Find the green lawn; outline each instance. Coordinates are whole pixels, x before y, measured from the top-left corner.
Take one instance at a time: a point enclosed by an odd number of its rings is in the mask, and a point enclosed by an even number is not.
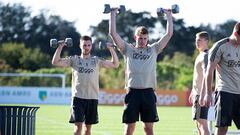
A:
[[[158,107],[158,114],[159,112],[160,121],[155,124],[154,130],[156,135],[162,134],[163,135],[194,135],[195,126],[191,118],[191,107]],[[66,135],[72,135],[73,125],[68,123],[69,115],[69,106],[64,106],[60,105],[56,106],[46,105],[41,105],[39,110],[37,111],[36,130],[36,135],[59,135],[57,134]],[[123,124],[121,123],[121,119],[123,107],[121,106],[99,106],[99,118],[100,120],[99,124],[93,126],[92,131],[92,135],[123,135]],[[143,135],[142,123],[138,121],[135,131],[135,135]]]
[[[164,107],[160,106],[162,107],[158,107],[158,111],[160,119],[160,121],[155,124],[154,131],[156,135],[196,135],[196,130],[195,125],[191,118],[191,107]],[[36,130],[36,135],[72,135],[73,125],[68,123],[69,115],[69,106],[58,105],[52,106],[54,105],[41,105],[39,110],[37,111]],[[121,119],[123,107],[121,106],[99,106],[99,116],[100,122],[92,127],[92,135],[123,135],[123,124],[121,123]],[[138,121],[135,131],[135,135],[143,135],[142,123]],[[235,130],[235,125],[234,128]]]

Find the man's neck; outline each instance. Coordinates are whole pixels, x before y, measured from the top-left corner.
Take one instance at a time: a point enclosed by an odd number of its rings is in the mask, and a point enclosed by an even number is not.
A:
[[[229,39],[230,43],[234,45],[235,46],[239,45],[240,43],[237,42],[236,37],[234,37],[233,35],[229,37]]]
[[[90,57],[91,55],[90,54],[84,55],[86,54],[81,54],[81,57],[84,59],[86,59]]]
[[[136,48],[147,48],[147,45],[143,46],[136,45]]]

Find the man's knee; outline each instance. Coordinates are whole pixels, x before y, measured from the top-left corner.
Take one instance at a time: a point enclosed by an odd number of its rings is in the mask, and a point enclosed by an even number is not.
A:
[[[226,135],[228,129],[227,125],[226,127],[218,127],[216,130],[215,135]]]
[[[135,123],[129,123],[131,124],[127,123],[129,124],[125,124],[125,129],[124,133],[125,131],[124,135],[133,135],[133,133],[135,129]]]
[[[74,130],[74,135],[81,135],[82,127],[82,123],[75,123]]]
[[[84,135],[91,135],[91,125],[85,125],[84,131]]]
[[[144,130],[146,135],[153,135],[153,123],[144,123]]]

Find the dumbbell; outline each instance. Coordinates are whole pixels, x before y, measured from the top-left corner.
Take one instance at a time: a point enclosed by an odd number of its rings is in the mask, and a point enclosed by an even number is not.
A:
[[[103,50],[101,49],[107,49],[107,43],[110,43],[108,42],[104,42],[100,41],[98,45],[99,49]],[[112,47],[116,47],[113,45],[112,43]]]
[[[63,43],[61,41],[57,41],[57,39],[50,39],[50,47],[55,48],[57,48],[60,43]],[[72,47],[73,46],[73,42],[72,38],[66,38],[64,41],[64,45],[68,47]]]
[[[110,13],[112,9],[109,4],[104,4],[104,9],[103,13],[105,14]],[[126,10],[124,5],[120,5],[120,7],[118,9],[118,13],[120,14],[125,12]]]
[[[179,6],[177,4],[173,4],[175,5],[172,5],[171,11],[174,15],[175,14],[179,13]],[[166,9],[162,8],[158,8],[157,11],[157,15],[160,16],[164,16],[164,10]]]

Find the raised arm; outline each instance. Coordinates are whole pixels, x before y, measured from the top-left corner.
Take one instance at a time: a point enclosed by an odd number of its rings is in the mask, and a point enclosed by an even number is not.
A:
[[[113,8],[111,11],[110,15],[109,24],[109,34],[111,37],[113,41],[116,45],[119,50],[122,51],[123,51],[124,47],[124,41],[117,32],[116,29],[116,16],[118,8]]]
[[[107,60],[103,61],[103,67],[108,68],[117,68],[119,65],[119,60],[117,55],[114,49],[113,48],[111,43],[107,43],[107,47],[109,50],[111,54],[112,58],[111,60]]]
[[[59,41],[61,42],[56,50],[52,59],[52,64],[56,66],[65,67],[69,66],[70,64],[69,60],[67,59],[62,58],[60,57],[62,50],[64,46],[64,41]]]
[[[162,50],[164,48],[165,48],[168,42],[171,38],[173,34],[173,27],[172,14],[170,10],[165,10],[164,8],[164,11],[166,15],[167,19],[167,23],[166,32],[164,36],[158,41],[158,43],[161,47],[162,48],[158,48]]]

